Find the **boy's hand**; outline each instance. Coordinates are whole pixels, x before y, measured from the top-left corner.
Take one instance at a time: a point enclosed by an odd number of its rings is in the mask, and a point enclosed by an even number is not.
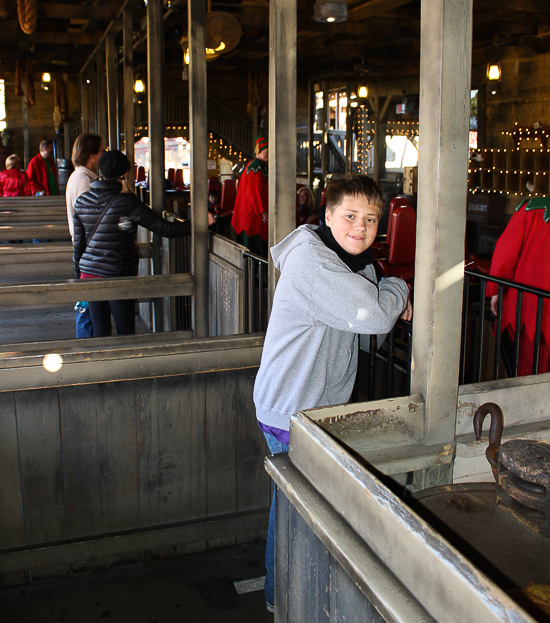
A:
[[[412,305],[409,299],[405,310],[400,317],[402,319],[406,321],[410,321],[412,318],[412,312],[413,314]]]

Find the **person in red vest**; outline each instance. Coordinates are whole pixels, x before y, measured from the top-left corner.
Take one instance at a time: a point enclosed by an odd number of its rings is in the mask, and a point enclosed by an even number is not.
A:
[[[531,199],[519,204],[505,230],[498,240],[492,257],[490,275],[545,290],[550,290],[550,198],[541,197]],[[532,294],[524,293],[520,332],[520,346],[517,376],[532,375],[536,321],[537,297]],[[545,300],[543,304],[543,312],[538,373],[550,372],[550,300]],[[513,341],[515,332],[517,290],[510,288],[504,288],[503,299],[502,332],[506,331]],[[488,282],[486,294],[491,297],[491,309],[497,317],[498,287],[496,283]]]
[[[45,140],[40,143],[39,154],[30,160],[27,169],[27,174],[30,181],[33,196],[55,195],[59,195],[58,178],[57,170],[53,156],[53,141],[49,140]]]
[[[20,159],[18,155],[12,154],[5,161],[6,169],[0,172],[0,196],[4,197],[23,196],[30,196],[31,192],[29,180],[27,174],[19,169]]]
[[[268,222],[268,183],[267,179],[268,147],[268,139],[264,136],[259,136],[256,141],[256,157],[247,164],[239,181],[231,225],[238,236],[242,235],[242,244],[255,254],[267,258]]]

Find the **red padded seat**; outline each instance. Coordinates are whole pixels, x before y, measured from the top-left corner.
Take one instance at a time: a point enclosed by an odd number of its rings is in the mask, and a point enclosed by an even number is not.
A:
[[[219,207],[219,211],[216,211],[217,216],[223,218],[230,217],[233,213],[236,196],[236,181],[232,177],[223,181],[221,193],[221,202]]]
[[[174,185],[175,173],[175,169],[173,168],[169,168],[167,173],[167,177],[168,181],[172,184],[172,187]]]
[[[179,168],[175,170],[174,181],[173,183],[174,189],[179,190],[183,190],[185,186],[183,176],[183,169]]]
[[[209,194],[212,192],[216,192],[221,193],[221,187],[219,179],[217,176],[213,176],[208,178],[207,189]]]
[[[389,222],[388,225],[392,234],[387,240],[388,252],[387,259],[381,259],[376,262],[376,270],[378,277],[387,276],[395,276],[400,277],[410,284],[414,278],[414,271],[416,236],[416,211],[408,205],[406,206],[395,206],[392,212],[391,219],[391,227]]]
[[[141,182],[145,182],[146,180],[146,176],[145,167],[141,165],[137,167],[136,183]]]

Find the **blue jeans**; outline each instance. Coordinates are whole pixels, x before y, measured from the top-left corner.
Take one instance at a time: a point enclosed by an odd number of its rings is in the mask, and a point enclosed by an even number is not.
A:
[[[86,307],[82,313],[77,308],[76,315],[76,338],[89,338],[94,336],[93,324],[90,312],[89,307]]]
[[[266,548],[265,560],[266,574],[264,586],[264,590],[266,602],[270,604],[274,604],[274,577],[275,533],[276,492],[274,489],[272,502],[270,510]],[[268,433],[264,432],[265,437],[270,451],[272,455],[288,452],[288,445],[278,441],[275,437]]]

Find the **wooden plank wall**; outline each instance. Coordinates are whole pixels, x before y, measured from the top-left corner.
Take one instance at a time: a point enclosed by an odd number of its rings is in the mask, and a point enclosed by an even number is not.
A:
[[[268,510],[270,502],[270,481],[262,466],[267,449],[255,418],[252,393],[256,367],[170,377],[0,393],[0,473],[2,477],[0,492],[0,571],[2,567],[2,555],[13,548],[30,549],[40,544],[49,547],[87,539],[181,524]],[[134,560],[144,556],[168,556],[260,538],[263,528],[255,533],[236,533],[198,543],[179,543],[167,549],[148,547],[129,556],[91,561],[67,560],[67,564],[31,570],[32,578],[66,573],[78,567],[101,567],[121,559]],[[27,581],[28,571],[11,569],[0,580],[5,585]]]
[[[52,83],[48,91],[41,89],[41,74],[36,71],[34,85],[36,105],[27,109],[29,129],[29,143],[30,159],[39,153],[39,143],[45,139],[56,139],[56,130],[53,120],[54,104],[54,96],[53,79],[61,74],[52,74]],[[11,136],[11,153],[17,153],[20,157],[25,169],[29,162],[24,162],[24,140],[23,111],[24,97],[16,97],[14,84],[15,76],[13,72],[6,72],[1,76],[5,80],[6,92],[6,113],[7,127]],[[69,113],[69,125],[74,126],[80,124],[80,91],[78,75],[69,75],[66,83]],[[71,153],[64,153],[64,141],[61,133],[58,157],[71,159]],[[23,84],[26,79],[23,75]]]

